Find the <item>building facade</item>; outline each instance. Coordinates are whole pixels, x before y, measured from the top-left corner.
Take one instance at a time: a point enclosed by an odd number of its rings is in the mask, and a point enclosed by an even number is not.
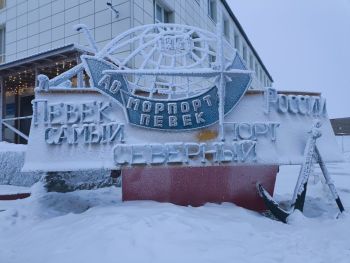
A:
[[[10,127],[13,127],[24,135],[28,133],[31,118],[16,119],[21,116],[32,115],[30,102],[33,98],[37,74],[47,74],[50,78],[57,75],[79,63],[79,55],[91,52],[85,36],[74,29],[76,24],[86,24],[91,31],[98,48],[102,48],[114,37],[131,28],[141,25],[161,22],[191,25],[215,32],[218,17],[217,8],[223,12],[223,30],[226,40],[237,49],[249,69],[255,72],[251,88],[258,89],[271,86],[273,80],[238,21],[232,12],[225,0],[110,0],[109,2],[100,0],[0,0],[0,79],[1,87],[0,116],[4,121],[0,121],[0,139],[12,142],[25,142],[25,136],[21,136]],[[83,82],[76,80],[75,85],[83,85],[88,82],[85,77]]]
[[[336,136],[350,136],[350,118],[339,118],[335,119],[332,119],[330,120],[332,125],[332,127]]]
[[[350,157],[349,152],[350,154],[350,117],[346,117],[348,118],[342,118],[330,119],[333,130],[335,135],[336,135],[337,141],[343,153],[345,154],[346,158]]]

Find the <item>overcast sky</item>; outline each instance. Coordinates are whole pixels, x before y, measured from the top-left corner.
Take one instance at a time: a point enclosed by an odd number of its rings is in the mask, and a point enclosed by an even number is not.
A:
[[[328,110],[330,117],[350,117],[350,0],[227,0],[261,58],[274,79],[274,87],[280,90],[293,90],[320,91],[327,100]]]

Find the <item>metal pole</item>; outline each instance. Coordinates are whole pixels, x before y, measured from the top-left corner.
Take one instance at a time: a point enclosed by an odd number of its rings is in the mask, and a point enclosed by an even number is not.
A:
[[[39,74],[38,72],[38,68],[36,65],[34,70],[35,72],[35,88],[38,87],[38,82],[37,78]]]
[[[84,70],[80,70],[79,72],[78,70],[77,77],[77,87],[80,88],[84,87],[84,83],[83,76],[84,78],[83,71]],[[81,61],[79,56],[77,53],[76,57],[76,61],[77,65],[81,63]]]
[[[343,205],[337,192],[335,187],[334,182],[331,178],[330,174],[322,158],[318,148],[315,146],[316,157],[317,157],[319,165],[321,169],[327,184],[331,192],[332,196],[336,202],[341,213],[345,210]]]
[[[225,89],[226,83],[224,74],[225,68],[225,61],[223,45],[223,17],[222,10],[220,5],[220,1],[216,1],[217,13],[217,23],[216,28],[217,38],[216,63],[219,69],[220,73],[218,86],[219,106],[219,137],[221,141],[225,141],[224,132],[224,108]]]
[[[82,31],[86,38],[90,46],[94,51],[96,53],[98,52],[98,48],[96,42],[93,37],[91,32],[88,27],[84,24],[79,24],[75,26],[74,29],[79,32]]]
[[[10,121],[21,120],[32,119],[32,115],[28,116],[19,117],[9,118],[3,118],[2,120],[3,122]]]
[[[20,117],[20,96],[19,94],[15,94],[14,96],[15,100],[15,116],[16,118]],[[16,119],[14,122],[14,128],[18,130],[20,130],[20,121]],[[15,134],[14,140],[16,144],[19,144],[20,142],[20,136],[19,138],[18,133],[15,132],[14,136]],[[4,125],[7,127],[6,123],[4,121]]]

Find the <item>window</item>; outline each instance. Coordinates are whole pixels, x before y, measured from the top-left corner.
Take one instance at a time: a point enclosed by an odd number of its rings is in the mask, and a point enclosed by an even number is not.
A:
[[[240,49],[240,40],[238,34],[235,34],[234,37],[234,45],[238,52]]]
[[[199,58],[203,57],[202,56],[202,52],[200,51],[201,47],[201,42],[199,41],[193,41],[193,48],[192,52]],[[200,37],[195,33],[194,32],[191,36],[192,40],[197,39]]]
[[[0,0],[0,9],[3,9],[4,8],[6,4],[6,0]]]
[[[255,63],[255,72],[257,79],[258,77],[258,65],[259,64]]]
[[[249,65],[250,69],[254,70],[253,69],[254,65],[253,56],[251,53],[249,57],[251,58],[249,59],[250,61]]]
[[[214,49],[211,47],[209,47],[210,53],[208,58],[209,60],[209,66],[211,66],[214,62],[215,64],[216,58],[216,56],[212,54],[215,54]]]
[[[216,0],[208,0],[208,14],[211,19],[215,22],[217,21],[217,13]]]
[[[5,27],[1,27],[0,25],[0,63],[3,63],[5,60]]]
[[[172,12],[168,10],[163,6],[157,2],[155,2],[155,22],[158,23],[168,23],[172,22]]]
[[[247,47],[244,43],[243,48],[243,60],[247,62]]]
[[[223,29],[224,35],[228,40],[230,37],[230,29],[229,20],[226,18],[224,18],[223,21]]]

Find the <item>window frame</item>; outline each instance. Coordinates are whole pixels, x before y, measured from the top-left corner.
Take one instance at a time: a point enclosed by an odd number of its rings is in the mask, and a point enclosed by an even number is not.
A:
[[[6,50],[5,51],[6,45],[6,27],[4,25],[0,25],[0,33],[2,36],[0,39],[0,64],[5,62]]]
[[[208,57],[209,67],[212,67],[210,66],[216,62],[216,56],[209,54]],[[214,52],[214,47],[213,49],[210,45],[209,48],[209,50],[213,52]]]
[[[244,43],[243,42],[242,51],[242,56],[244,61],[248,63],[248,49],[246,44]]]
[[[237,51],[238,53],[240,50],[240,37],[236,32],[234,35],[234,47]]]
[[[254,58],[252,54],[250,52],[249,57],[249,66],[252,71],[254,68]]]
[[[225,16],[223,16],[223,33],[225,37],[229,40],[230,38],[230,20]]]
[[[207,5],[208,3],[208,15],[211,20],[215,23],[217,23],[217,1],[215,0],[208,0]],[[214,4],[214,10],[212,4]]]
[[[169,11],[164,5],[157,1],[154,1],[154,22],[157,23],[171,23],[171,15],[172,11]],[[157,7],[159,7],[161,11],[161,16],[162,21],[159,20],[157,16]]]
[[[255,67],[254,68],[256,77],[258,80],[259,76],[258,63],[255,61]]]
[[[0,10],[4,9],[5,7],[6,9],[6,0],[0,0]]]

